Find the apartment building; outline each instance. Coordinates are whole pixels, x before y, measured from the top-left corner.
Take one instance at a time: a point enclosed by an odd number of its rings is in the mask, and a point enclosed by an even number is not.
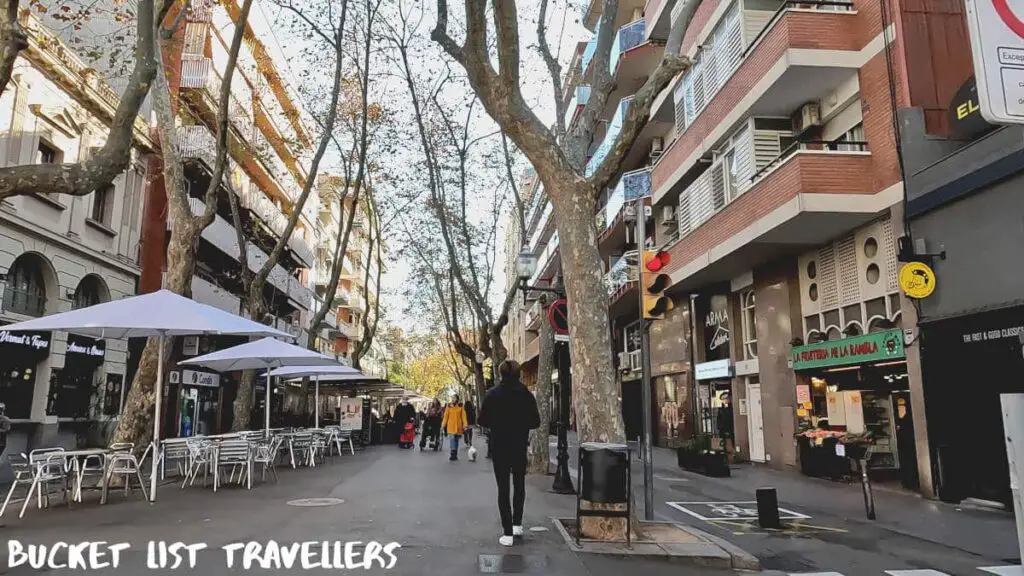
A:
[[[154,149],[146,122],[139,118],[136,123],[130,168],[109,186],[80,197],[53,195],[19,196],[0,203],[0,324],[7,324],[134,295],[140,273],[139,252],[141,222],[149,159]],[[119,412],[123,399],[128,343],[122,340],[97,340],[57,333],[8,334],[0,328],[0,398],[14,427],[8,437],[8,453],[18,453],[39,446],[76,446],[79,438],[99,438]],[[28,37],[28,47],[18,55],[10,83],[0,97],[0,163],[5,166],[82,161],[105,143],[109,124],[119,103],[119,95],[46,26],[24,9],[19,20]]]
[[[284,79],[283,57],[254,28],[253,20],[260,12],[255,6],[246,29],[231,87],[228,179],[232,189],[219,195],[215,220],[203,233],[197,249],[197,267],[192,283],[193,299],[239,314],[243,292],[238,244],[227,194],[236,194],[247,238],[247,260],[250,270],[260,270],[283,231],[305,184],[312,145],[312,122],[292,87]],[[176,145],[184,163],[192,213],[201,214],[214,162],[216,110],[229,48],[240,9],[236,1],[189,0],[189,10],[165,59],[168,65],[173,99],[177,104]],[[285,251],[268,278],[263,297],[269,308],[267,317],[260,319],[295,334],[299,342],[308,342],[310,312],[314,306],[313,291],[306,287],[316,264],[314,256],[318,216],[317,196],[313,194],[306,202]],[[217,374],[196,370],[172,370],[164,417],[164,435],[216,433],[230,428],[237,374]],[[157,163],[150,167],[154,175],[144,215],[141,292],[156,290],[162,285],[169,226],[164,183]],[[173,360],[238,343],[238,338],[181,338],[172,356]],[[261,393],[252,414],[263,414]],[[274,403],[280,402],[282,394],[274,394]]]
[[[627,435],[638,438],[641,422],[637,249],[641,245],[667,250],[674,308],[650,328],[656,442],[666,445],[696,434],[727,436],[734,458],[816,474],[848,465],[809,430],[870,435],[873,446],[868,469],[875,478],[946,499],[1005,496],[996,388],[985,392],[988,427],[976,433],[990,441],[992,489],[971,471],[965,437],[926,419],[926,407],[949,421],[956,402],[951,369],[967,333],[988,333],[980,325],[940,321],[963,312],[963,302],[1004,309],[1019,286],[1015,273],[1002,268],[1000,295],[973,280],[1001,257],[974,259],[993,232],[978,225],[977,203],[1004,201],[994,212],[1010,218],[1020,210],[992,183],[1005,176],[1020,138],[1015,128],[993,131],[950,110],[970,110],[970,59],[962,6],[959,2],[706,0],[698,2],[682,46],[694,65],[656,98],[648,122],[628,155],[621,175],[601,195],[595,223],[607,274],[611,323]],[[634,93],[660,60],[672,21],[680,16],[685,0],[621,1],[610,65],[616,84],[585,169],[590,173],[611,149]],[[899,242],[920,227],[912,243],[917,253],[934,253],[963,241],[952,298],[916,306],[898,290],[897,272],[908,255]],[[526,247],[540,257],[532,284],[542,284],[558,275],[558,239],[542,187],[529,204]],[[580,46],[566,75],[567,123],[571,124],[586,105],[596,39]],[[628,202],[639,198],[650,206],[644,240],[625,221]],[[583,22],[596,32],[601,2],[583,3]],[[525,361],[530,360],[530,330],[540,318],[524,311]],[[1020,363],[1020,353],[1004,346],[994,367]],[[929,331],[941,351],[928,367]],[[979,169],[988,179],[956,179]],[[904,212],[904,171],[911,180]],[[930,373],[942,383],[923,383]],[[1004,314],[1000,326],[1017,322]]]

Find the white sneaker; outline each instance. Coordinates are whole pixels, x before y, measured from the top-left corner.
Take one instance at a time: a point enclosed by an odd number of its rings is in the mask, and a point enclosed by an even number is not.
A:
[[[508,547],[513,546],[514,542],[513,536],[504,536],[504,535],[499,538],[499,543],[504,546]]]
[[[522,536],[523,534],[523,526],[513,526],[513,535],[516,536]]]

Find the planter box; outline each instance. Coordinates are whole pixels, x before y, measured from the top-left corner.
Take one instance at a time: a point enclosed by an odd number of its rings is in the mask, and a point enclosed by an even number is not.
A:
[[[730,470],[728,465],[727,456],[724,452],[711,452],[709,453],[692,451],[684,448],[677,448],[677,462],[680,468],[712,477],[730,477]]]

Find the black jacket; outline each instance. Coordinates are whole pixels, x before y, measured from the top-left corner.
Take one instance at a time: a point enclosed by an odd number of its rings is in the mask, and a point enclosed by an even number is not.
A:
[[[465,408],[468,423],[471,427],[477,424],[477,415],[475,407],[472,402],[468,401],[464,405],[464,410]]]
[[[398,426],[404,426],[407,422],[416,420],[416,414],[415,409],[409,402],[404,404],[399,404],[395,410],[394,421],[400,425]]]
[[[498,455],[524,455],[529,443],[529,431],[538,428],[540,424],[540,417],[535,397],[520,381],[505,381],[488,391],[483,401],[478,417],[478,425],[489,430],[488,438],[491,450]]]

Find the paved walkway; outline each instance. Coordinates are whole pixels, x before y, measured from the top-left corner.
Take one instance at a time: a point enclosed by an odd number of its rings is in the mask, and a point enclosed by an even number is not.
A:
[[[88,503],[69,509],[58,503],[51,510],[30,510],[22,521],[15,512],[4,517],[0,537],[26,544],[97,541],[131,543],[118,568],[94,571],[100,574],[180,574],[184,572],[210,576],[238,572],[227,568],[223,545],[239,542],[369,541],[401,543],[396,564],[387,574],[466,575],[488,573],[516,573],[609,576],[623,574],[625,560],[578,556],[568,551],[548,518],[573,514],[574,498],[547,493],[550,478],[531,478],[528,482],[526,526],[548,529],[540,532],[528,531],[524,541],[511,549],[497,545],[500,533],[495,502],[496,492],[489,461],[482,459],[472,464],[464,459],[448,463],[446,452],[405,451],[389,445],[333,459],[316,469],[282,470],[279,483],[258,484],[252,491],[230,487],[216,492],[196,486],[183,491],[173,484],[162,487],[158,504],[148,505],[138,495],[126,502],[119,494],[105,507]],[[199,552],[196,570],[145,570],[147,541],[206,543],[210,548]],[[653,576],[680,573],[680,567],[633,560],[627,566]],[[18,576],[36,571],[26,566],[10,568],[7,545],[0,549],[0,574]],[[336,498],[344,501],[334,506],[301,508],[287,503],[303,498]],[[685,574],[721,574],[686,568]],[[277,573],[312,573],[295,568]],[[380,568],[359,573],[385,573]]]
[[[791,572],[844,572],[848,574],[879,574],[886,570],[932,569],[951,574],[978,575],[978,568],[1020,563],[1014,519],[1009,513],[970,510],[924,498],[912,493],[882,488],[874,490],[876,521],[866,520],[861,486],[806,477],[795,471],[780,471],[763,465],[734,464],[729,478],[710,478],[680,469],[673,450],[655,448],[655,519],[684,522],[728,539],[761,559],[763,568]],[[809,517],[795,522],[791,533],[768,533],[755,529],[750,521],[727,519],[727,514],[744,515],[721,506],[750,509],[751,505],[735,504],[753,501],[757,487],[775,487],[781,507]],[[637,458],[632,465],[637,508],[643,508],[643,465]],[[716,502],[725,515],[714,511],[698,502]],[[575,450],[570,450],[573,474],[575,479]],[[553,459],[555,437],[550,438]],[[698,519],[694,514],[714,521]]]

